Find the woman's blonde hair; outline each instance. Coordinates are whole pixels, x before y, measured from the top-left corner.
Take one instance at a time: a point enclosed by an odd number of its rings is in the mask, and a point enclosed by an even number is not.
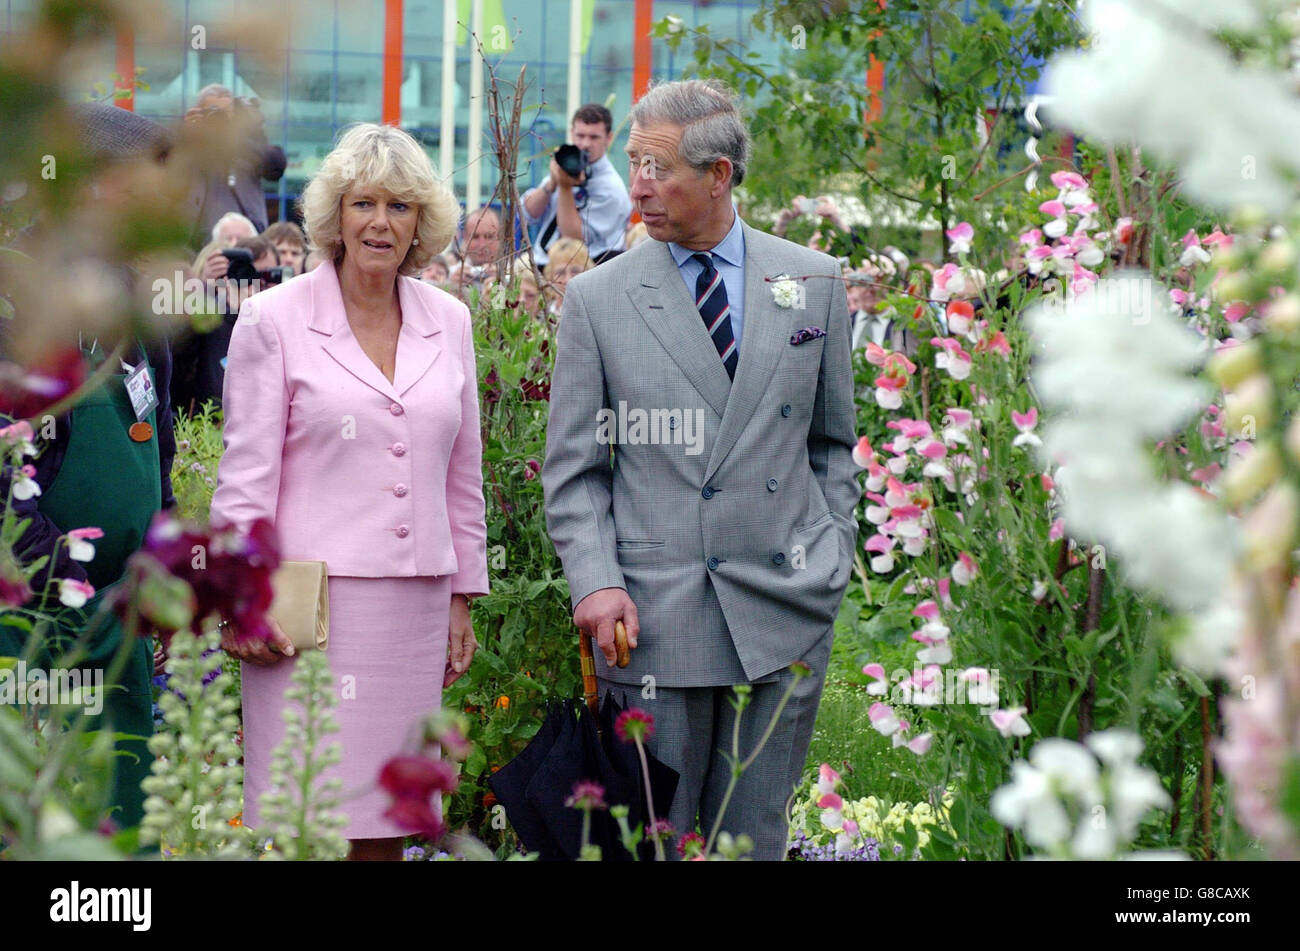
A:
[[[544,277],[548,280],[552,280],[558,267],[580,268],[583,272],[593,267],[593,262],[586,244],[577,239],[565,237],[558,240],[553,243],[548,251],[548,261],[543,270]]]
[[[349,127],[323,162],[300,198],[306,232],[312,247],[319,250],[323,257],[338,263],[346,253],[340,230],[340,209],[342,197],[354,187],[382,187],[398,199],[416,205],[418,214],[413,242],[399,268],[399,274],[418,275],[431,259],[447,247],[458,228],[460,207],[452,193],[437,180],[426,152],[410,135],[393,126],[364,123]]]
[[[224,246],[221,242],[214,240],[203,247],[198,253],[193,263],[193,271],[196,276],[201,276],[204,268],[209,258],[215,253],[221,250]]]

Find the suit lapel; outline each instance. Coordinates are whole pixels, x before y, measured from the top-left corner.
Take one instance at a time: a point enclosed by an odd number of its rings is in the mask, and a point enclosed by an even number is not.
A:
[[[768,255],[763,235],[741,222],[745,240],[745,301],[740,356],[736,374],[706,470],[706,482],[711,479],[734,446],[765,393],[788,338],[789,322],[775,305],[769,278],[781,273],[778,263]],[[711,340],[704,335],[709,354],[717,365],[721,367]]]
[[[397,354],[393,386],[399,395],[403,395],[427,373],[442,351],[437,336],[441,329],[422,296],[416,293],[414,279],[398,277],[399,300],[402,310],[402,325],[397,347]]]
[[[699,313],[666,244],[655,241],[649,263],[642,274],[640,288],[630,288],[628,292],[631,302],[650,330],[679,367],[687,379],[721,418],[727,408],[732,385]]]
[[[313,281],[310,329],[327,336],[321,344],[326,353],[353,376],[391,400],[396,401],[427,371],[442,349],[431,337],[440,331],[436,322],[403,278],[398,278],[399,299],[403,313],[403,322],[398,341],[394,383],[390,382],[363,351],[347,320],[336,270],[331,262],[324,262],[306,278]]]

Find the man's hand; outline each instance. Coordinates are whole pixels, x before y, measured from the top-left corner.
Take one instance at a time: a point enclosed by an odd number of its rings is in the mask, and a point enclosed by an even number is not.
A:
[[[235,630],[232,624],[223,625],[221,646],[228,654],[240,660],[258,666],[270,666],[279,662],[282,657],[295,655],[295,648],[276,621],[268,616],[267,622],[272,632],[272,638],[265,642],[259,640],[238,642],[235,637]]]
[[[595,637],[597,645],[610,667],[616,663],[615,632],[615,622],[622,619],[626,629],[629,649],[636,649],[639,635],[639,624],[635,605],[624,588],[603,588],[588,594],[577,606],[574,613],[574,624],[586,634]]]
[[[549,171],[552,180],[558,187],[569,187],[569,188],[581,186],[585,180],[585,176],[578,178],[571,177],[563,170],[554,157],[551,158]]]
[[[230,261],[218,251],[214,251],[206,260],[200,277],[204,282],[219,280],[227,275]]]
[[[468,598],[463,594],[451,595],[448,654],[443,687],[450,687],[468,668],[478,647],[471,623]]]

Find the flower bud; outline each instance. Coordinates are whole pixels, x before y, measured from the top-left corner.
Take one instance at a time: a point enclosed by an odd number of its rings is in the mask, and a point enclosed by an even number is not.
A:
[[[1258,259],[1258,264],[1262,272],[1270,277],[1286,277],[1293,274],[1296,263],[1296,249],[1294,243],[1288,239],[1283,239],[1268,243],[1261,253]]]
[[[1207,371],[1212,380],[1225,390],[1232,390],[1247,378],[1259,374],[1262,368],[1260,345],[1253,340],[1231,347],[1227,347],[1214,354],[1207,363]]]
[[[1264,322],[1269,331],[1289,335],[1300,331],[1300,297],[1293,293],[1289,293],[1271,302],[1265,309]]]
[[[1291,457],[1297,465],[1300,465],[1300,416],[1297,416],[1292,422],[1288,429],[1284,438],[1286,448]]]
[[[1228,468],[1223,477],[1223,500],[1230,507],[1235,508],[1252,499],[1275,482],[1282,473],[1282,458],[1276,447],[1269,443],[1260,443],[1250,453],[1234,461]]]
[[[1234,271],[1224,275],[1214,286],[1213,290],[1216,300],[1224,303],[1252,299],[1251,281],[1243,271]]]
[[[1212,254],[1212,265],[1218,269],[1229,272],[1233,272],[1242,268],[1246,263],[1246,256],[1239,242],[1234,242],[1230,245],[1218,245]]]
[[[1263,226],[1267,219],[1267,213],[1263,206],[1256,203],[1244,203],[1233,209],[1230,218],[1233,230],[1240,232],[1255,230]]]
[[[1225,423],[1229,433],[1235,438],[1255,439],[1261,429],[1271,426],[1274,420],[1273,411],[1273,390],[1269,378],[1260,372],[1244,380],[1230,393],[1226,395],[1224,403]]]
[[[1242,522],[1242,536],[1245,567],[1249,572],[1257,572],[1286,563],[1292,547],[1300,506],[1295,487],[1285,481],[1273,486]]]

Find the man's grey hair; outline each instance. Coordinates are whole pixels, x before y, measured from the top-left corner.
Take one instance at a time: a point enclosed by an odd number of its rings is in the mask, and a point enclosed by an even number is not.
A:
[[[202,88],[198,93],[195,100],[196,104],[202,104],[206,99],[213,98],[234,98],[232,91],[227,87],[218,83],[213,83]]]
[[[731,186],[736,187],[743,181],[751,151],[751,140],[740,113],[737,96],[730,87],[720,81],[694,79],[654,85],[630,110],[630,121],[642,127],[662,123],[669,123],[683,128],[679,154],[682,160],[697,170],[705,170],[720,158],[728,158],[732,165]]]
[[[223,224],[229,221],[237,221],[247,225],[254,237],[258,234],[258,230],[254,222],[245,216],[237,212],[227,212],[221,216],[213,226],[211,232],[212,240],[215,241],[219,240],[219,233]]]

